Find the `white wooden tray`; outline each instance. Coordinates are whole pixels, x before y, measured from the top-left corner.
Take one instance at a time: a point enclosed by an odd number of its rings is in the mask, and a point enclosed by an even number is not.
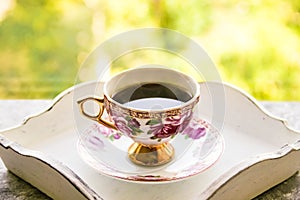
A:
[[[288,127],[285,121],[272,117],[261,108],[254,99],[240,90],[226,84],[208,82],[200,84],[202,96],[200,103],[201,114],[203,118],[218,124],[225,141],[225,150],[219,161],[209,169],[191,178],[176,182],[143,184],[135,182],[127,182],[101,175],[82,161],[77,151],[78,135],[76,126],[85,126],[90,122],[86,120],[78,120],[79,116],[78,106],[74,103],[78,97],[95,94],[95,87],[101,96],[101,82],[98,88],[94,82],[73,87],[61,93],[47,110],[36,116],[30,117],[20,126],[4,131],[0,133],[0,155],[4,163],[9,170],[41,190],[51,197],[57,199],[131,199],[239,199],[250,199],[290,177],[300,169],[300,133]],[[220,121],[215,120],[213,113],[219,113],[214,110],[219,106],[213,106],[212,94],[216,91],[225,91],[225,117],[216,117]]]

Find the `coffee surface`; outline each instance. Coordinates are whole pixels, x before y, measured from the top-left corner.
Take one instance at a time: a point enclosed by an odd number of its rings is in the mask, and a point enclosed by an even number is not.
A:
[[[158,110],[175,107],[175,106],[179,106],[184,102],[173,99],[163,98],[159,98],[156,97],[152,98],[146,98],[134,100],[123,104],[124,105],[127,107],[141,109],[154,110]]]
[[[164,107],[171,107],[179,105],[183,102],[186,102],[192,98],[192,95],[178,86],[166,83],[146,83],[142,84],[139,84],[128,87],[114,94],[112,97],[114,100],[122,104],[130,105],[130,107],[135,106],[133,107],[142,108],[151,107],[152,109],[154,105],[159,106],[160,103]],[[148,104],[143,107],[143,103]]]

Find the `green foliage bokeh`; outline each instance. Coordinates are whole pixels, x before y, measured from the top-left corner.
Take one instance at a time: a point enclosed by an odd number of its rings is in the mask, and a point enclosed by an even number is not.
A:
[[[300,100],[300,3],[296,0],[261,1],[251,0],[244,1],[240,0],[205,0],[201,1],[155,0],[124,1],[112,0],[108,1],[86,0],[70,0],[58,1],[44,0],[40,1],[28,0],[4,0],[1,4],[11,4],[9,8],[0,13],[0,98],[52,98],[75,83],[76,76],[81,64],[87,56],[97,45],[116,34],[136,28],[151,27],[160,27],[172,29],[180,32],[202,44],[214,61],[220,72],[223,80],[242,88],[258,99],[265,100]],[[133,64],[138,64],[141,59],[152,61],[159,55],[154,53],[147,55],[138,53],[126,56],[116,62],[113,66],[113,71],[119,71]],[[166,56],[164,60],[172,65],[185,65],[181,61]]]

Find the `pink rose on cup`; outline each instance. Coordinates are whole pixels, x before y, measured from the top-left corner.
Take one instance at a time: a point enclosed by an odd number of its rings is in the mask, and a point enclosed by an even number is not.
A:
[[[192,117],[192,112],[188,112],[178,116],[174,116],[166,118],[164,121],[155,119],[152,119],[147,122],[146,125],[150,125],[150,129],[148,133],[148,134],[152,134],[155,135],[150,138],[152,139],[157,139],[159,140],[170,137],[174,137],[178,132],[184,130],[187,126],[189,123]]]
[[[120,132],[127,135],[127,136],[134,135],[138,135],[144,131],[140,130],[140,124],[136,119],[129,116],[124,117],[122,116],[115,116],[114,118],[113,116],[113,121],[114,121],[116,126]]]
[[[129,136],[131,134],[131,130],[127,125],[127,121],[122,117],[113,117],[113,119],[115,123],[116,126],[120,132],[124,134]]]
[[[156,124],[151,125],[150,129],[149,134],[152,133],[154,136],[151,137],[151,139],[160,139],[167,138],[177,133],[177,130],[180,124],[178,124],[178,120],[174,120],[169,118],[167,118],[165,122],[166,123],[159,122]],[[153,119],[152,122],[154,121]]]

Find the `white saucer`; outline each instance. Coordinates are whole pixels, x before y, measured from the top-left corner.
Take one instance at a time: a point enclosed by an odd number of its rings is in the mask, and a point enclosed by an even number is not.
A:
[[[123,136],[118,132],[107,128],[97,123],[93,123],[91,126],[87,127],[81,135],[78,144],[78,151],[84,161],[102,174],[128,181],[132,181],[158,183],[185,179],[204,171],[214,164],[218,160],[222,153],[224,148],[224,141],[221,135],[212,125],[201,119],[192,119],[188,128],[182,133],[177,135],[171,142],[175,150],[175,157],[172,161],[162,166],[156,167],[143,167],[132,163],[127,156],[127,152],[128,148],[133,142],[129,137]],[[190,131],[194,131],[192,135]]]

